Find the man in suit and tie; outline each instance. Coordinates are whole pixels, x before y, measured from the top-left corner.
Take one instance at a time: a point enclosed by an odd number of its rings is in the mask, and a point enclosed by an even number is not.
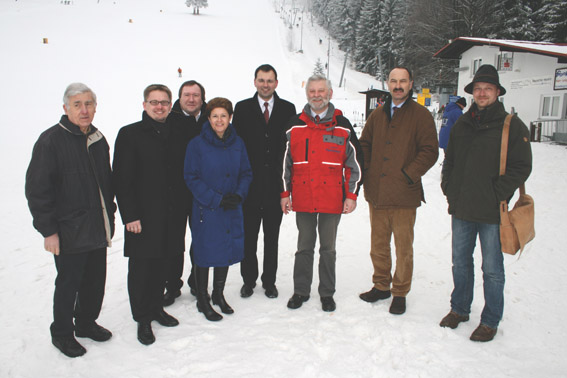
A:
[[[262,285],[268,298],[277,298],[278,292],[275,284],[278,259],[278,245],[279,231],[283,213],[280,204],[279,175],[282,155],[285,147],[285,134],[287,122],[296,114],[295,105],[280,98],[275,91],[278,85],[276,69],[268,64],[263,64],[255,70],[254,82],[257,92],[253,97],[237,103],[234,111],[233,124],[239,136],[244,140],[253,172],[253,178],[248,195],[243,207],[245,240],[245,256],[241,264],[241,273],[244,283],[241,289],[241,297],[246,298],[252,295],[259,273],[256,251],[259,231],[262,223],[264,238],[264,256],[263,260]]]

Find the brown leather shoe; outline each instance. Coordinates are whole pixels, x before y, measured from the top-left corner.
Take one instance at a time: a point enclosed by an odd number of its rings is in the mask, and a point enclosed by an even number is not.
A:
[[[469,316],[467,315],[463,316],[456,313],[452,311],[450,311],[441,321],[439,325],[442,327],[447,327],[453,329],[457,328],[457,327],[461,322],[465,322],[469,320]]]
[[[481,323],[470,336],[470,340],[474,341],[483,342],[487,342],[492,340],[496,334],[497,332],[497,328],[492,328],[485,325]]]

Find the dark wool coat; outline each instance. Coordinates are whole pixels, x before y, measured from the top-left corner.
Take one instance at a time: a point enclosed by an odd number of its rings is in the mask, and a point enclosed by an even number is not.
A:
[[[59,123],[42,133],[34,147],[30,164],[26,174],[25,192],[33,219],[34,227],[45,237],[58,233],[60,241],[60,253],[65,254],[86,252],[107,247],[114,232],[114,213],[116,209],[113,199],[109,153],[109,147],[103,135],[92,125],[88,135],[83,134],[78,126],[70,122],[65,114]],[[101,194],[104,199],[104,209],[101,198]]]
[[[233,124],[238,134],[244,141],[253,173],[253,180],[244,206],[257,208],[269,206],[280,210],[280,180],[279,176],[281,161],[286,141],[285,133],[288,122],[296,113],[295,106],[291,103],[282,99],[275,93],[273,110],[267,126],[264,117],[263,112],[259,105],[257,92],[253,97],[237,103],[234,110]]]
[[[373,206],[378,209],[397,208],[416,208],[421,205],[421,201],[425,201],[421,178],[433,165],[437,160],[439,152],[438,148],[437,133],[433,118],[427,109],[409,97],[391,118],[390,111],[391,99],[388,99],[384,105],[375,109],[367,120],[360,139],[364,158],[364,191],[365,199]]]
[[[180,132],[169,124],[156,122],[144,112],[142,121],[121,128],[116,139],[113,166],[113,178],[116,196],[123,223],[126,224],[137,220],[141,220],[142,232],[138,235],[125,230],[124,254],[128,257],[140,257],[145,258],[166,257],[173,254],[182,253],[185,249],[185,237],[188,197],[182,173],[186,144],[186,140]]]
[[[442,172],[442,189],[449,203],[449,213],[460,219],[472,222],[498,224],[500,220],[499,211],[499,202],[503,200],[509,201],[515,191],[530,176],[532,165],[532,157],[528,129],[518,117],[514,116],[510,124],[506,171],[505,176],[499,176],[500,155],[503,124],[507,113],[502,104],[498,101],[481,113],[480,121],[474,120],[479,113],[475,104],[456,122],[451,133]]]
[[[223,195],[231,193],[237,194],[245,201],[252,178],[252,172],[248,159],[245,146],[242,140],[236,133],[231,124],[227,129],[223,140],[219,139],[207,121],[203,126],[201,135],[191,141],[187,147],[184,174],[186,183],[193,194],[192,223],[192,245],[195,263],[200,267],[224,267],[240,262],[244,256],[244,238],[242,204],[233,210],[225,210],[219,206]]]
[[[179,136],[181,145],[184,145],[183,152],[183,162],[185,157],[185,149],[190,140],[201,134],[202,126],[207,120],[205,113],[206,103],[203,103],[201,107],[201,113],[198,120],[194,117],[185,115],[180,106],[179,100],[176,100],[168,117],[167,120],[174,132],[174,134]],[[189,215],[191,211],[192,196],[185,184],[183,185],[188,197],[187,202],[187,214]],[[177,167],[179,168],[179,177],[183,178],[183,164]]]
[[[197,121],[194,117],[185,115],[182,110],[178,99],[176,100],[166,121],[171,124],[173,129],[179,129],[178,131],[187,142],[200,134],[203,124],[208,120],[205,114],[206,102],[201,107],[201,115]]]

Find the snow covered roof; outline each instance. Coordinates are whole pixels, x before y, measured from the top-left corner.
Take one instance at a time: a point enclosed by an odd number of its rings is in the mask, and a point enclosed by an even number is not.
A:
[[[555,57],[557,57],[559,63],[567,63],[567,44],[560,44],[545,42],[538,42],[511,40],[505,40],[482,38],[464,37],[460,37],[453,40],[434,54],[434,57],[445,59],[460,59],[461,54],[474,46],[482,46],[486,45],[499,47],[501,51],[523,52]]]

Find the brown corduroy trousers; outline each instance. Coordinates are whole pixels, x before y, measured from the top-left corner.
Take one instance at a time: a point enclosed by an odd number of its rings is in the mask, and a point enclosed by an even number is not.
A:
[[[394,209],[376,209],[369,205],[371,229],[371,249],[370,254],[374,269],[373,279],[374,287],[383,291],[391,290],[393,296],[405,297],[410,292],[413,270],[413,251],[414,229],[416,214],[416,208]],[[396,264],[393,279],[391,273],[392,268],[391,245],[391,237],[393,233],[396,257]]]

